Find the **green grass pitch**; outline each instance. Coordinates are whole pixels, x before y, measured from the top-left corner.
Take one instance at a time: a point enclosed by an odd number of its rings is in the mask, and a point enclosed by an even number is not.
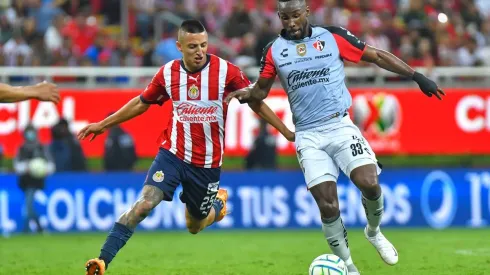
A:
[[[204,231],[197,235],[192,235],[185,232],[136,232],[112,263],[106,275],[145,274],[160,275],[210,274],[214,275],[223,274],[235,275],[240,274],[265,275],[270,274],[307,275],[310,262],[317,256],[330,252],[320,229],[314,230],[226,231]],[[395,266],[389,266],[383,263],[376,251],[364,238],[361,229],[349,230],[349,241],[353,258],[363,275],[416,275],[420,274],[441,275],[490,275],[490,229],[455,229],[439,231],[424,229],[396,229],[384,230],[385,235],[393,242],[398,249],[400,262]],[[0,274],[37,274],[41,275],[56,274],[84,274],[84,264],[87,259],[98,256],[99,250],[105,238],[105,233],[85,233],[37,236],[33,235],[25,236],[16,235],[5,239],[0,239]]]

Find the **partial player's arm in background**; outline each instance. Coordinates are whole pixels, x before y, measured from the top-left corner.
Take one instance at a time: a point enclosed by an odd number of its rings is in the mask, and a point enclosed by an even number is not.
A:
[[[44,81],[44,82],[31,86],[16,86],[18,87],[7,85],[9,84],[0,83],[0,103],[9,103],[22,101],[32,99],[36,99],[42,101],[50,101],[55,103],[59,103],[60,97],[59,92],[55,84],[49,83]]]
[[[169,97],[165,89],[165,85],[163,77],[163,66],[155,75],[150,83],[141,95],[134,98],[127,103],[115,113],[103,120],[97,123],[90,124],[83,128],[78,134],[78,138],[82,140],[93,134],[89,141],[91,141],[97,136],[103,133],[111,127],[131,119],[146,112],[149,108],[151,104],[157,104],[162,105]]]

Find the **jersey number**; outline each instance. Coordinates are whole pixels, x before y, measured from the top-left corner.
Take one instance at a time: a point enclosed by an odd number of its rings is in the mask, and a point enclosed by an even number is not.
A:
[[[351,144],[350,148],[352,149],[352,155],[355,156],[360,155],[364,153],[362,146],[360,143],[354,143],[356,144]]]
[[[208,184],[208,186],[207,195],[204,197],[200,207],[200,210],[203,215],[208,215],[209,212],[215,200],[218,190],[219,182],[214,182],[216,183],[212,183]]]

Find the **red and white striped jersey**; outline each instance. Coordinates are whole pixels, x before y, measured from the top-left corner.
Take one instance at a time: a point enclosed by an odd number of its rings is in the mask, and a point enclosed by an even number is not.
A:
[[[214,55],[208,55],[207,62],[200,71],[192,73],[186,70],[181,60],[173,60],[161,67],[140,97],[143,102],[151,104],[161,104],[170,99],[173,104],[173,116],[169,123],[169,127],[164,131],[161,147],[168,150],[184,161],[198,167],[209,168],[216,168],[222,166],[222,156],[224,151],[225,129],[225,124],[228,105],[223,102],[228,93],[249,86],[250,82],[238,67]]]

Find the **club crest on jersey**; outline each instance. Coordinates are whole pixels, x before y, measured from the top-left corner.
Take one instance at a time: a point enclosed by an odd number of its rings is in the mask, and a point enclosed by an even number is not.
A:
[[[164,175],[163,171],[160,170],[160,171],[155,172],[152,177],[152,178],[154,182],[158,182],[158,183],[163,181],[164,179]]]
[[[306,45],[303,43],[301,44],[299,44],[296,46],[297,54],[302,57],[306,55],[307,51]]]
[[[199,97],[199,91],[198,87],[194,84],[189,88],[188,93],[188,95],[190,99],[195,99]]]
[[[313,47],[317,50],[321,52],[322,52],[325,47],[325,41],[319,40],[317,40],[317,41],[313,43]]]

